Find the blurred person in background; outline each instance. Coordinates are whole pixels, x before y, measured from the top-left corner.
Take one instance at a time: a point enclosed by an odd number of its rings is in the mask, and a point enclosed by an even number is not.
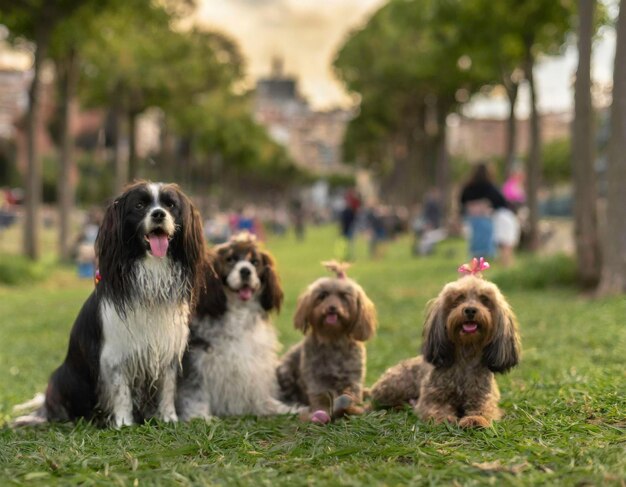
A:
[[[447,237],[447,231],[443,226],[443,212],[440,191],[436,188],[432,188],[427,191],[421,211],[413,223],[414,238],[413,251],[413,255],[429,255],[434,252],[436,244]]]
[[[366,222],[369,229],[370,236],[369,251],[370,258],[375,259],[381,257],[381,251],[380,244],[388,238],[388,232],[385,223],[385,209],[380,205],[373,205],[366,209]]]
[[[341,235],[344,241],[345,246],[344,255],[344,259],[349,261],[354,259],[354,239],[356,231],[357,217],[362,204],[359,196],[356,190],[350,187],[344,194],[344,206],[340,213],[340,223]]]
[[[291,215],[295,234],[297,241],[303,241],[305,236],[305,210],[303,202],[300,198],[293,198],[291,205]]]
[[[469,228],[469,251],[470,257],[494,257],[496,253],[496,245],[493,215],[494,211],[507,206],[505,198],[494,183],[488,167],[484,162],[476,165],[470,177],[463,187],[460,196],[460,205],[461,213]]]
[[[96,264],[95,243],[102,220],[102,211],[98,208],[93,208],[86,213],[85,220],[81,232],[77,238],[74,248],[74,255],[76,262],[79,277],[93,279],[96,273]]]

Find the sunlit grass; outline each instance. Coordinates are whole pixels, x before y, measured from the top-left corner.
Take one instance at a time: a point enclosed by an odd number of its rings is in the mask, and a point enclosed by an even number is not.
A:
[[[451,426],[434,426],[420,422],[409,411],[379,412],[322,427],[305,424],[294,418],[240,418],[172,425],[151,424],[116,431],[96,429],[89,425],[58,425],[20,431],[0,430],[0,483],[75,484],[149,484],[304,485],[308,484],[467,485],[619,485],[626,480],[626,405],[625,328],[622,323],[626,305],[623,298],[590,301],[582,298],[573,287],[527,289],[539,273],[524,256],[515,270],[504,272],[494,266],[492,277],[501,283],[520,320],[524,351],[522,365],[499,380],[506,417],[487,431],[463,431]],[[93,283],[76,279],[72,269],[61,269],[42,282],[0,288],[0,418],[9,419],[12,406],[42,390],[52,369],[64,358],[70,325]],[[456,277],[456,268],[465,258],[463,242],[443,243],[432,258],[412,259],[408,237],[388,245],[379,261],[368,259],[365,241],[358,242],[356,262],[350,272],[364,287],[378,307],[380,322],[379,334],[368,345],[368,384],[372,383],[385,368],[419,351],[424,306],[445,283]],[[272,240],[268,246],[277,259],[287,297],[282,314],[275,320],[285,347],[301,337],[290,323],[297,297],[308,283],[325,273],[319,262],[339,252],[335,228],[311,229],[304,244],[290,236]],[[543,267],[550,273],[566,272],[567,263],[547,261]],[[567,279],[550,279],[547,285],[567,284]]]

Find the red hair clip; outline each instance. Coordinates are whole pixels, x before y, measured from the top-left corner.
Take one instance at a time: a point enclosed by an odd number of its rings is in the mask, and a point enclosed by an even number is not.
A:
[[[474,257],[469,264],[463,264],[458,268],[458,272],[462,274],[475,275],[480,276],[481,272],[490,268],[490,264],[482,257],[479,259]]]

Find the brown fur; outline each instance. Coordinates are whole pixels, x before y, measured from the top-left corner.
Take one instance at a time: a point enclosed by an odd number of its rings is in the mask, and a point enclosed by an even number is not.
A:
[[[505,372],[518,363],[520,346],[516,317],[497,286],[479,277],[465,276],[445,286],[437,298],[429,304],[423,335],[423,355],[402,362],[386,371],[371,389],[372,404],[376,407],[394,407],[414,402],[416,414],[423,420],[458,423],[462,427],[489,427],[492,421],[501,418],[503,412],[497,407],[500,396],[493,372]],[[471,328],[472,324],[478,325],[475,332],[467,333],[463,326]]]
[[[305,338],[287,352],[277,370],[278,379],[284,401],[310,405],[310,411],[323,410],[335,417],[345,414],[361,414],[363,409],[357,405],[362,402],[366,359],[364,342],[374,334],[377,324],[375,307],[363,290],[355,281],[345,278],[321,278],[314,282],[299,298],[293,324],[305,334]],[[333,401],[342,395],[350,397],[349,406],[333,411]],[[328,322],[329,315],[336,315],[335,322]]]

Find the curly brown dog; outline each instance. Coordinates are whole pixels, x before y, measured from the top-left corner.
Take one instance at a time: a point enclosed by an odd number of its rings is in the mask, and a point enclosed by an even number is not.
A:
[[[321,278],[312,283],[299,298],[293,324],[305,334],[305,338],[287,352],[276,371],[284,401],[309,405],[313,421],[328,422],[331,416],[336,417],[346,414],[361,414],[364,410],[358,405],[363,400],[363,385],[366,363],[366,352],[364,342],[374,334],[377,323],[375,306],[356,282],[345,276],[345,266],[331,262],[328,267],[337,273],[337,278]]]
[[[416,414],[423,420],[457,423],[462,427],[489,427],[492,421],[501,418],[502,412],[498,406],[500,395],[493,373],[504,373],[518,363],[520,344],[516,318],[507,302],[496,285],[475,275],[467,275],[447,284],[436,299],[430,303],[423,331],[423,355],[406,360],[387,370],[372,388],[371,395],[373,407],[394,407],[409,403],[414,404]]]

